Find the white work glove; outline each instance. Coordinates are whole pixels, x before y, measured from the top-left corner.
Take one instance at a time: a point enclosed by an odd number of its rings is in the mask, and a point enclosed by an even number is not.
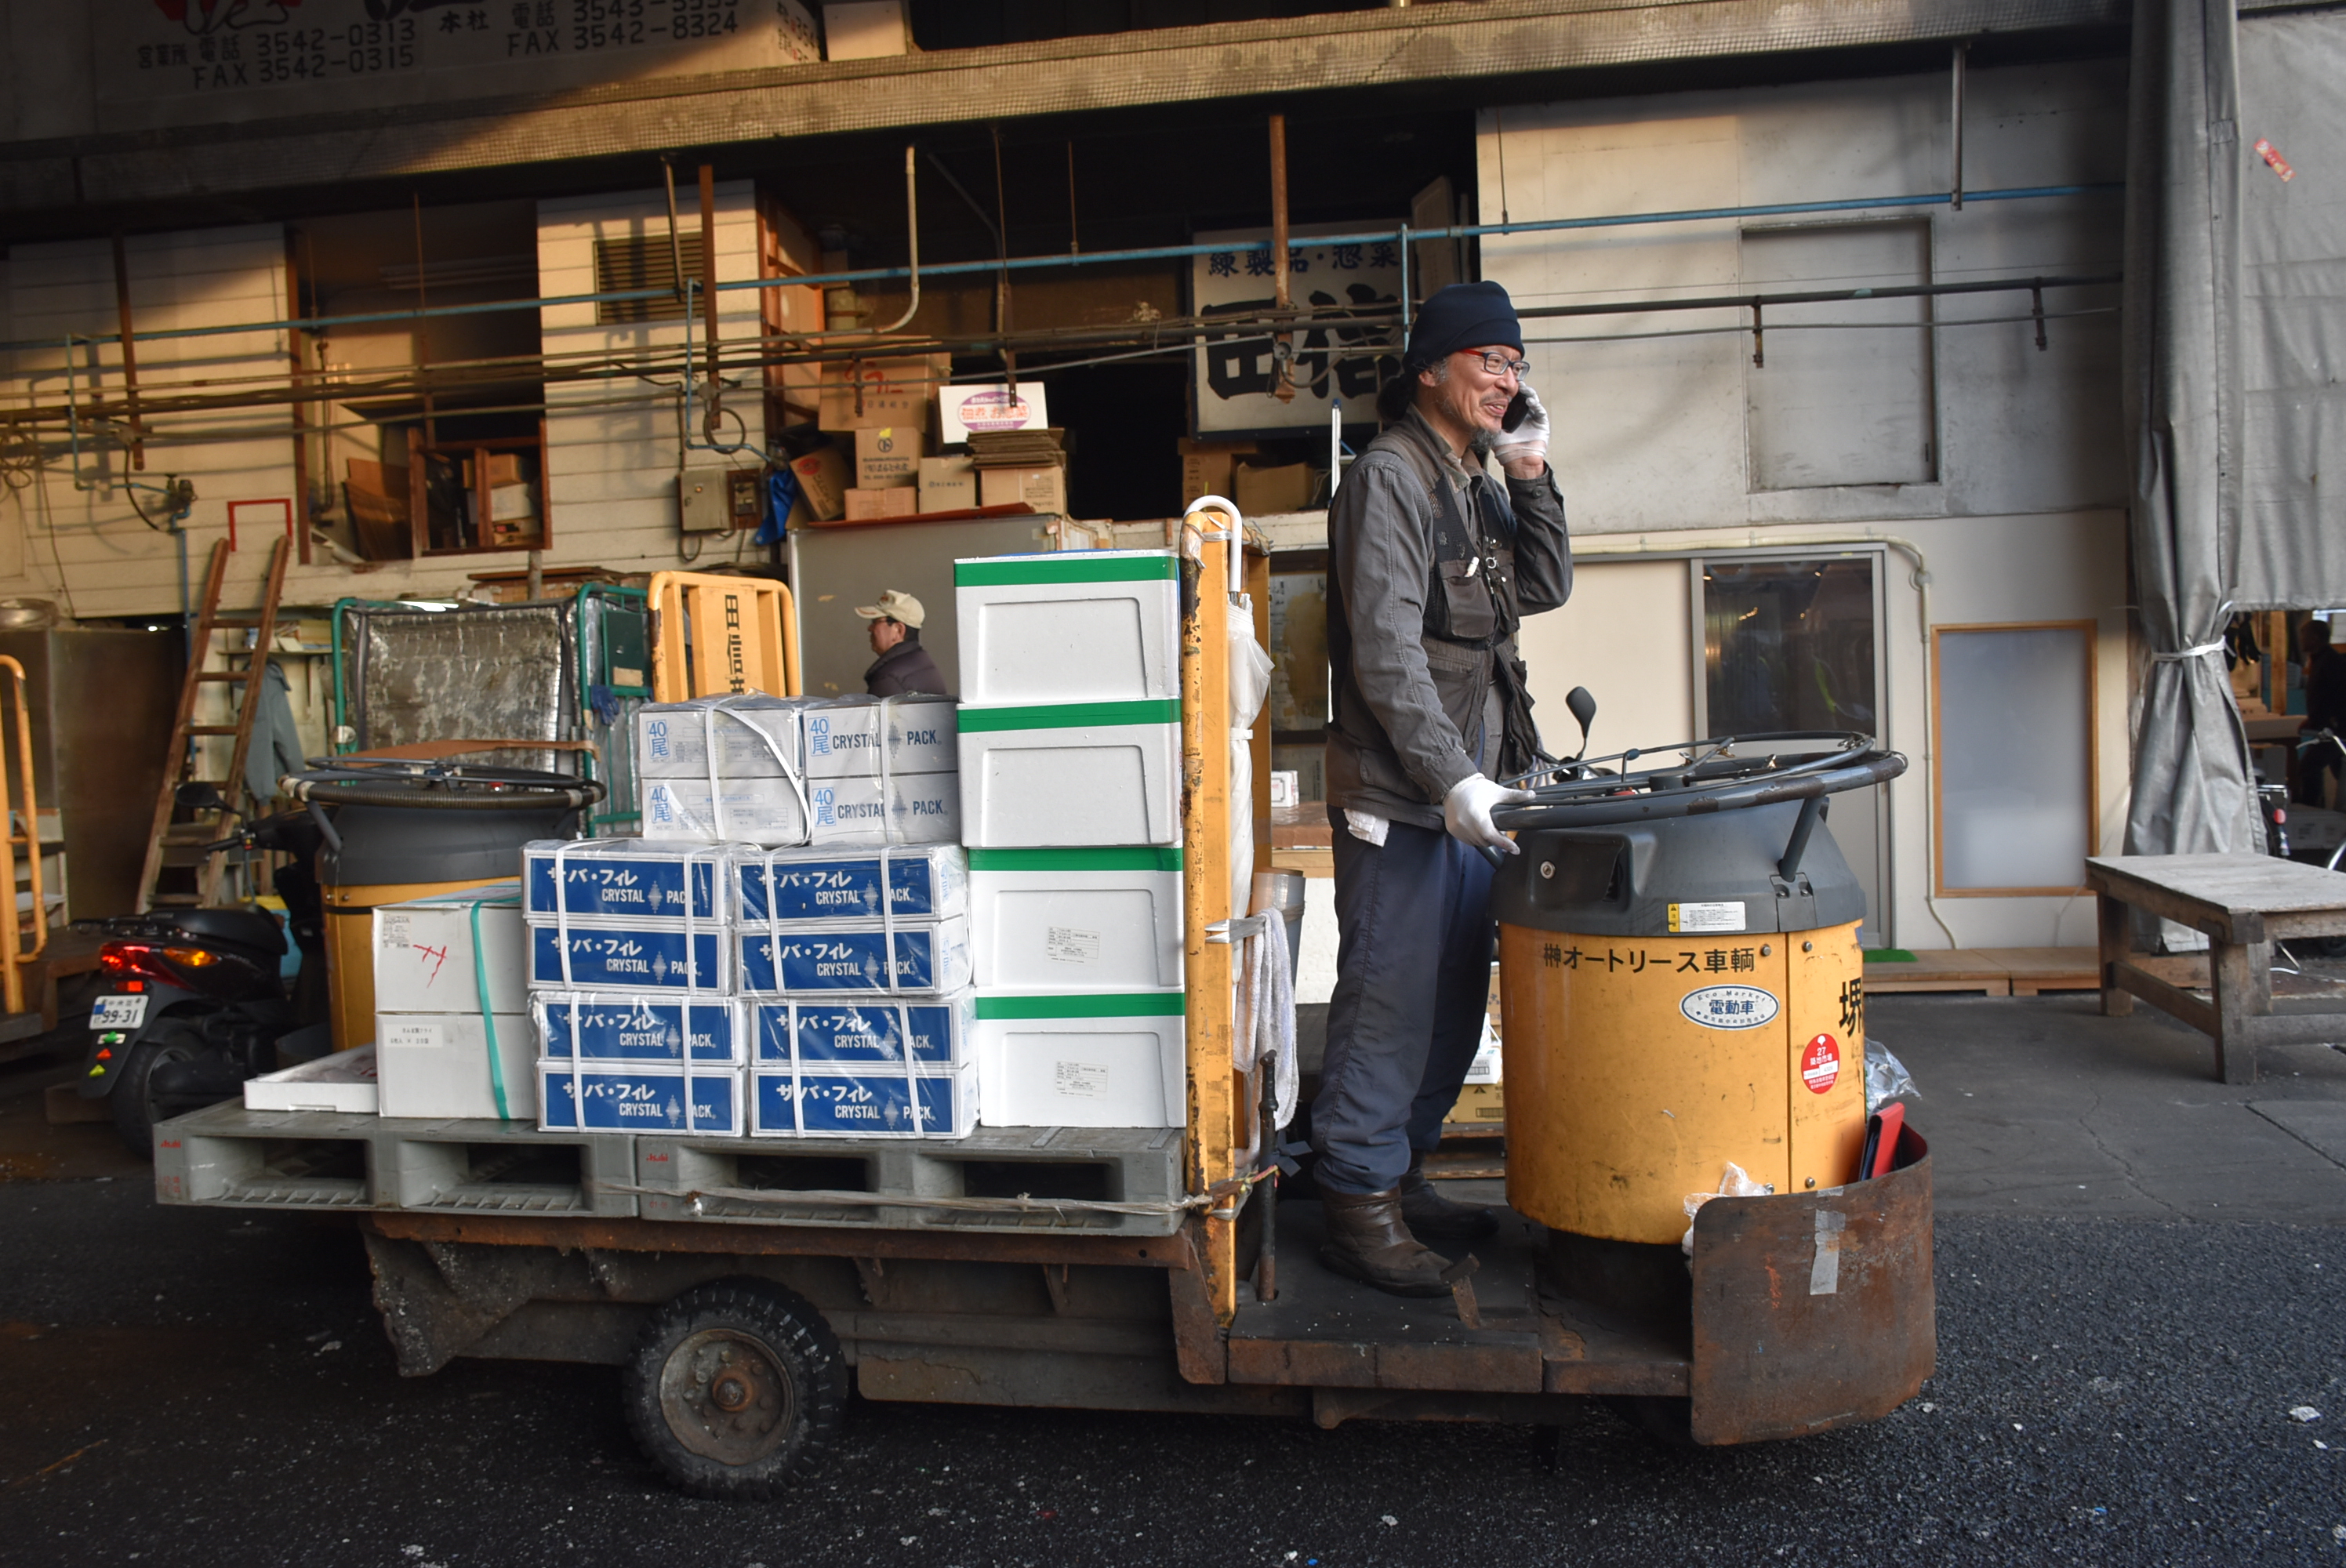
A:
[[[1513,477],[1535,479],[1545,467],[1551,431],[1550,420],[1535,392],[1527,382],[1520,388],[1527,409],[1525,417],[1514,432],[1502,432],[1493,443],[1493,453]]]
[[[1493,822],[1492,810],[1498,805],[1535,799],[1531,791],[1504,788],[1478,772],[1462,779],[1447,792],[1443,804],[1444,824],[1448,833],[1471,847],[1494,849],[1509,855],[1519,853],[1516,844]]]

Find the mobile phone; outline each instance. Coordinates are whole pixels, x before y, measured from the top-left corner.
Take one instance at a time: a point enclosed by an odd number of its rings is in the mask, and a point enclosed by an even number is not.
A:
[[[1503,432],[1512,433],[1523,423],[1530,412],[1526,393],[1520,389],[1512,399],[1503,417]]]
[[[1903,1103],[1889,1102],[1869,1118],[1866,1136],[1856,1176],[1857,1180],[1870,1179],[1888,1173],[1902,1130]]]

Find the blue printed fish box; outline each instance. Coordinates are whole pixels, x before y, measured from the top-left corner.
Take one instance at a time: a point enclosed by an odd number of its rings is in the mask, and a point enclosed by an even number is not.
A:
[[[903,919],[938,919],[964,913],[968,882],[966,856],[957,844],[861,850],[810,849],[759,853],[736,850],[731,862],[740,920],[758,924],[860,918],[875,919],[885,913]]]
[[[741,1069],[735,1068],[696,1069],[688,1075],[683,1066],[588,1066],[579,1063],[543,1062],[538,1064],[542,1090],[540,1129],[740,1135],[743,1132]]]
[[[974,1068],[944,1073],[916,1071],[802,1066],[796,1070],[752,1071],[753,1136],[964,1137],[974,1128],[978,1082]]]
[[[892,934],[879,921],[843,922],[819,930],[743,933],[739,938],[741,993],[770,996],[791,993],[928,993],[960,991],[970,984],[972,962],[965,920],[955,917],[933,922],[898,923]]]
[[[569,922],[566,927],[533,914],[530,933],[531,986],[612,990],[724,993],[730,991],[729,933],[714,927],[697,931],[635,924]]]
[[[958,1067],[965,1063],[974,1002],[965,993],[928,1002],[890,1002],[792,999],[755,1004],[754,1056],[759,1064],[783,1063],[901,1066],[908,1060],[923,1067]]]
[[[680,1063],[688,1037],[693,1062],[725,1065],[743,1061],[750,1038],[742,1003],[729,1000],[684,1001],[678,998],[586,992],[538,992],[531,999],[543,1058],[566,1060],[575,1054],[584,1061]]]
[[[721,854],[709,848],[670,847],[634,838],[536,841],[525,846],[525,911],[531,914],[722,922],[729,912],[729,902],[720,896]]]

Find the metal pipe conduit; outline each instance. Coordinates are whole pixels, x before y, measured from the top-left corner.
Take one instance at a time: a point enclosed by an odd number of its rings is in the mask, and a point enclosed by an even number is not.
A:
[[[1643,214],[1610,215],[1418,229],[1397,228],[1312,238],[1316,245],[1474,238],[1683,222],[1952,205],[1951,191],[1917,195],[1715,208]],[[573,305],[673,298],[671,289],[646,289],[556,296],[405,311],[139,331],[133,341],[148,341],[255,332],[413,321],[444,317],[544,310]],[[925,265],[919,270],[926,277],[1192,258],[1230,249],[1228,245],[1193,244]],[[910,279],[911,268],[885,268],[719,282],[719,291],[843,284]],[[2120,194],[2122,182],[2003,188],[1964,193],[1965,203]],[[0,350],[19,351],[58,346],[62,339],[37,339],[0,342]],[[895,347],[874,341],[873,348]]]

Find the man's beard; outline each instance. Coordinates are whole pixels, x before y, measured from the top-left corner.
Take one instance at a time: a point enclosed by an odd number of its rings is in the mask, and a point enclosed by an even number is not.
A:
[[[1478,457],[1487,457],[1494,449],[1500,434],[1477,424],[1473,427],[1468,447]]]

